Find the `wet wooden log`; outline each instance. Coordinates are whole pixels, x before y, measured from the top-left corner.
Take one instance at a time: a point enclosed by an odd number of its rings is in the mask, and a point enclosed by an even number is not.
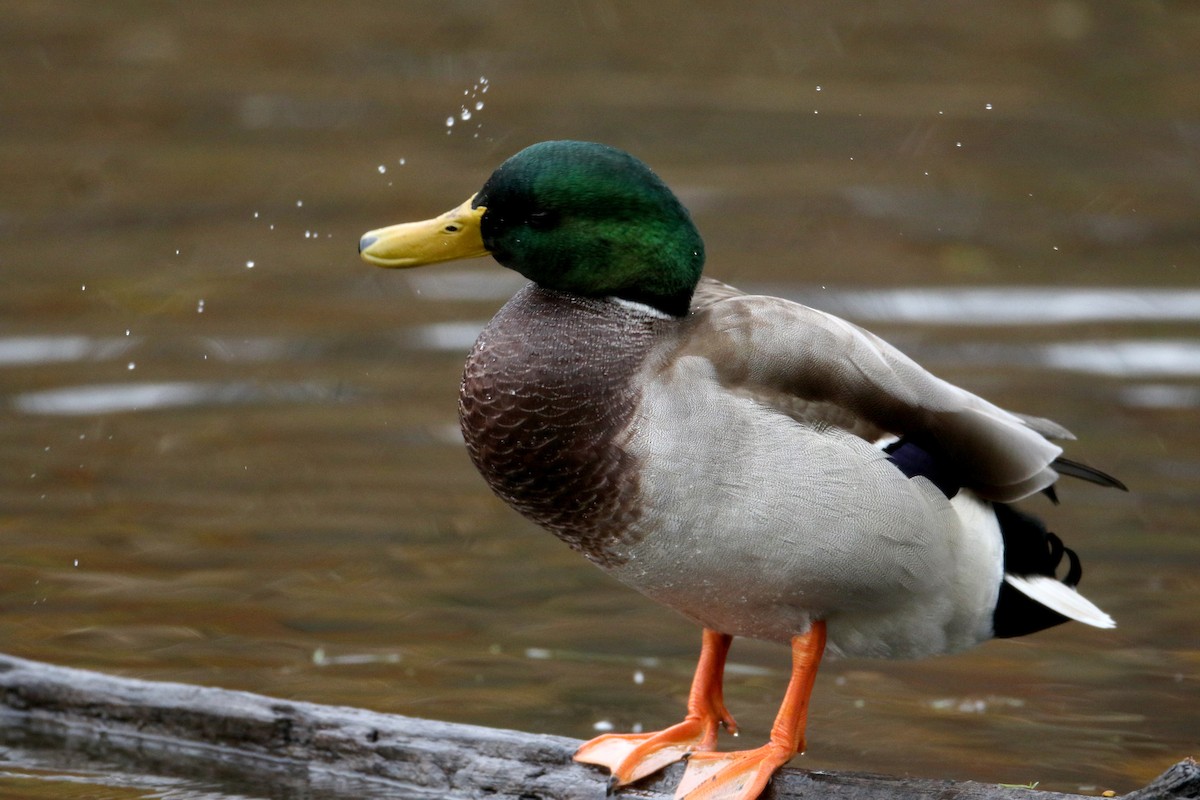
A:
[[[321,790],[321,796],[353,796],[355,783],[366,782],[397,797],[490,798],[520,800],[575,800],[606,797],[606,779],[602,771],[571,762],[577,740],[382,714],[358,709],[285,701],[238,691],[122,678],[0,655],[0,727],[5,733],[35,736],[41,741],[102,743],[109,754],[131,758],[141,768],[179,769],[180,761],[215,763],[226,773],[244,770]],[[824,800],[1052,800],[1077,796],[978,783],[894,778],[862,774],[786,769],[778,775],[764,797],[779,800],[820,797]],[[1126,800],[1179,800],[1200,798],[1200,768],[1189,758],[1175,765],[1148,786],[1124,796]],[[659,775],[617,792],[617,797],[669,799],[683,769],[677,764]]]

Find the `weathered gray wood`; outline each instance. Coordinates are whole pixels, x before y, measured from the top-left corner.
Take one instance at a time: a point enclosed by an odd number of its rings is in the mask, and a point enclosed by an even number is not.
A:
[[[227,770],[251,770],[295,778],[300,773],[310,785],[334,786],[340,781],[370,781],[395,791],[396,797],[462,799],[483,797],[518,800],[576,800],[605,797],[607,783],[600,771],[571,762],[576,740],[376,713],[359,709],[283,701],[243,692],[114,677],[0,655],[0,724],[11,730],[34,731],[39,737],[103,740],[108,748],[146,758],[163,757],[213,760]],[[820,797],[824,800],[1054,800],[1076,796],[976,783],[903,779],[860,774],[787,769],[777,776],[764,797],[780,800]],[[1174,766],[1152,784],[1126,796],[1126,800],[1177,800],[1200,797],[1200,770],[1190,758]],[[618,792],[619,797],[669,799],[683,769],[677,764],[662,775]]]

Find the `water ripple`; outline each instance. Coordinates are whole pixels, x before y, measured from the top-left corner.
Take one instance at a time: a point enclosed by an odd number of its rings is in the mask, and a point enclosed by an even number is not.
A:
[[[43,336],[21,336],[0,338],[0,366],[19,366],[49,363],[78,361],[87,359],[104,360],[118,357],[126,353],[136,342],[126,338],[95,338],[79,335],[47,335]]]
[[[974,342],[951,345],[937,345],[910,349],[910,354],[920,362],[930,365],[1021,367],[1083,373],[1118,378],[1143,378],[1151,376],[1165,378],[1187,378],[1200,376],[1200,340],[1178,339],[1114,339],[1048,343],[1040,345],[1021,345],[991,342]]]
[[[1122,389],[1119,394],[1122,403],[1129,407],[1152,409],[1176,409],[1200,407],[1200,386],[1191,386],[1153,383],[1129,386]]]
[[[247,382],[211,383],[177,382],[84,385],[18,394],[10,401],[15,410],[28,414],[73,416],[106,413],[142,411],[184,407],[234,405],[264,402],[292,402],[325,401],[339,398],[345,391],[315,383],[267,384]]]
[[[1189,287],[1112,287],[1010,286],[901,288],[853,290],[828,289],[792,284],[749,284],[739,287],[748,292],[779,296],[854,319],[934,325],[1017,325],[1072,324],[1089,322],[1200,321],[1200,289]],[[508,299],[526,280],[516,274],[494,270],[461,269],[405,275],[415,294],[432,301],[480,301]]]
[[[853,319],[929,325],[1008,326],[1102,322],[1200,321],[1200,290],[1184,288],[1153,289],[1149,288],[965,287],[830,291],[759,287],[766,293],[772,293]]]
[[[1163,339],[1159,340],[1127,340],[1066,342],[1047,345],[1039,349],[1041,363],[1052,368],[1116,377],[1170,376],[1185,377],[1200,376],[1200,340]]]

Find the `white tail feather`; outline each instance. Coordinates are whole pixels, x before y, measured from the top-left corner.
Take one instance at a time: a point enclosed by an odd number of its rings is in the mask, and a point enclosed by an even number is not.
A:
[[[1037,575],[1025,577],[1008,574],[1003,577],[1007,583],[1037,602],[1071,619],[1100,628],[1113,628],[1117,625],[1112,618],[1072,587],[1066,585],[1051,577]]]

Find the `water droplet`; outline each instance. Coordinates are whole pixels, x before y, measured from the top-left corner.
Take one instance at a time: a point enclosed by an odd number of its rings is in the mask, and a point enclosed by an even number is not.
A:
[[[399,165],[403,166],[407,163],[405,158],[401,158],[397,161]]]
[[[636,670],[633,675],[633,681],[636,685],[640,685],[644,684],[645,680],[645,674],[640,670]]]
[[[476,111],[480,111],[484,108],[484,104],[483,101],[477,101],[474,106]]]
[[[818,92],[822,91],[822,87],[819,85],[816,86],[816,91]]]
[[[472,115],[470,110],[463,108],[460,114],[461,119],[465,121],[470,119]]]
[[[79,565],[79,561],[77,558],[73,560],[73,566],[78,567]]]
[[[297,200],[296,202],[296,206],[298,207],[302,207],[303,205],[303,200]]]
[[[962,146],[962,142],[956,142],[956,147],[961,148]]]
[[[986,103],[985,105],[985,109],[988,110],[992,110],[994,106],[990,103]]]
[[[197,306],[197,313],[203,313],[205,306],[205,299],[199,299]]]
[[[259,212],[255,211],[254,213],[253,211],[253,218],[258,219],[260,215],[259,216]]]
[[[378,173],[382,174],[386,173],[387,169],[385,165],[381,164],[377,167]]]
[[[130,336],[130,332],[131,333],[130,329],[126,329],[125,334],[127,337]]]
[[[127,369],[133,371],[136,367],[136,363],[131,361],[127,365]]]
[[[86,291],[86,284],[82,285],[81,286],[81,291]]]
[[[455,120],[453,116],[451,116],[446,118],[446,123],[445,123],[447,127],[451,127],[455,124]]]
[[[248,269],[252,269],[255,267],[255,263],[253,260],[249,260],[245,262],[245,267]]]

